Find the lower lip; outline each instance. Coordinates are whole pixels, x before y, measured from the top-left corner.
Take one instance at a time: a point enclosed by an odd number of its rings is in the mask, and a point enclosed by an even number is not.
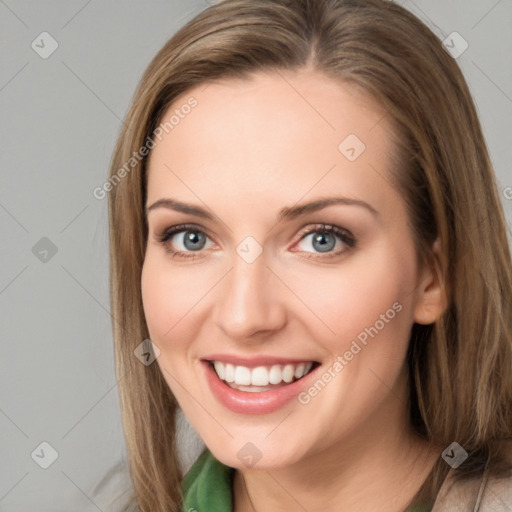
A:
[[[317,371],[318,367],[313,370],[304,377],[291,383],[272,390],[261,392],[245,392],[232,388],[219,378],[212,366],[209,362],[202,361],[205,368],[206,378],[211,390],[220,403],[235,413],[246,414],[266,414],[271,413],[283,407],[297,396],[303,389],[307,387],[312,375]]]

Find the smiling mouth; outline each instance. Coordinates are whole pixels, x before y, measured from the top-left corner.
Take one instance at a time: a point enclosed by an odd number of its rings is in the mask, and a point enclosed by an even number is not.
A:
[[[314,361],[295,363],[297,364],[276,364],[265,366],[259,366],[252,368],[245,366],[222,362],[223,361],[208,361],[214,370],[217,376],[230,387],[239,391],[254,392],[259,392],[268,391],[282,387],[301,379],[315,369],[320,363]]]

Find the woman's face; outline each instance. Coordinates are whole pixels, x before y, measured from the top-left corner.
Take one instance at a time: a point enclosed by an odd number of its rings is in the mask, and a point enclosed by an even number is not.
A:
[[[178,98],[162,118],[177,117],[155,140],[148,167],[147,210],[149,233],[142,276],[143,305],[151,339],[161,351],[156,363],[189,420],[216,458],[232,467],[282,467],[315,455],[382,434],[384,429],[404,431],[406,423],[407,384],[405,359],[411,327],[424,318],[425,275],[418,267],[404,201],[392,184],[390,127],[384,112],[352,87],[333,81],[316,72],[259,73],[249,80],[227,80],[197,87]],[[173,234],[169,229],[186,223]]]

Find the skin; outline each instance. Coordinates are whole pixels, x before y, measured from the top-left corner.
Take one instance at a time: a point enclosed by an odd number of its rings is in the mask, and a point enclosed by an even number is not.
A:
[[[375,510],[395,512],[407,506],[444,447],[430,445],[410,431],[407,406],[408,385],[405,359],[412,323],[430,324],[438,318],[444,307],[441,282],[431,268],[419,268],[404,200],[392,184],[390,169],[393,150],[390,126],[380,106],[351,86],[332,80],[309,68],[295,72],[257,73],[249,79],[223,80],[187,91],[170,106],[166,118],[193,95],[199,105],[154,146],[148,165],[147,207],[165,196],[206,208],[216,216],[214,222],[161,207],[148,212],[149,234],[141,281],[144,309],[151,338],[161,351],[156,363],[192,425],[218,460],[237,469],[233,487],[236,512],[272,510],[303,511]],[[327,369],[338,356],[344,354],[360,332],[373,325],[397,301],[403,308],[306,406],[294,400],[272,414],[248,415],[233,413],[217,401],[205,380],[199,360],[212,352],[247,356],[268,355],[318,361]],[[363,200],[376,210],[376,216],[362,206],[334,205],[296,219],[278,222],[277,213],[281,208],[331,195]],[[166,244],[195,258],[180,260],[172,257],[157,237],[171,226],[188,222],[206,230],[206,246],[197,252],[183,246],[183,231]],[[353,249],[338,238],[330,253],[320,253],[310,234],[301,240],[302,228],[315,229],[320,222],[347,229],[357,240]],[[351,132],[364,142],[366,150],[352,163],[337,149],[341,141]],[[236,253],[236,247],[249,235],[264,249],[250,265]],[[257,465],[249,469],[236,454],[249,440],[262,453]]]

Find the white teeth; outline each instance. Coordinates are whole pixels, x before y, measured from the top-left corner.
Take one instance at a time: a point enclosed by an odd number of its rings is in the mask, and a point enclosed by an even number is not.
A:
[[[235,375],[234,382],[238,385],[251,385],[251,371],[249,368],[242,366],[236,366],[235,371]]]
[[[219,361],[215,361],[213,364],[216,372],[220,379],[227,382],[236,385],[238,389],[245,391],[259,391],[253,387],[258,387],[262,388],[271,385],[276,385],[282,382],[289,383],[306,375],[312,368],[313,362],[293,364],[265,366],[256,367],[252,369],[244,366],[236,366],[232,364]],[[250,388],[246,386],[253,386]]]
[[[294,376],[298,379],[304,375],[305,363],[301,363],[296,367]]]
[[[252,392],[260,392],[268,390],[268,387],[254,386],[238,386],[234,384],[231,384],[230,387],[233,387],[241,391]]]
[[[264,386],[268,385],[269,380],[268,379],[268,372],[267,368],[263,367],[258,367],[253,369],[251,375],[251,384],[254,386]]]
[[[214,366],[216,372],[221,380],[225,380],[225,368],[223,364],[217,361],[215,361]]]
[[[225,367],[225,375],[224,380],[219,374],[219,378],[226,381],[230,383],[234,382],[235,378],[235,369],[233,365],[231,364],[226,364]],[[219,362],[217,362],[222,365],[224,364]]]
[[[293,381],[294,377],[294,373],[295,369],[293,365],[289,364],[284,367],[282,374],[283,378],[283,379],[286,383],[290,383]]]
[[[278,365],[273,365],[270,370],[269,375],[269,383],[272,384],[279,384],[282,380],[282,376],[281,367]]]

